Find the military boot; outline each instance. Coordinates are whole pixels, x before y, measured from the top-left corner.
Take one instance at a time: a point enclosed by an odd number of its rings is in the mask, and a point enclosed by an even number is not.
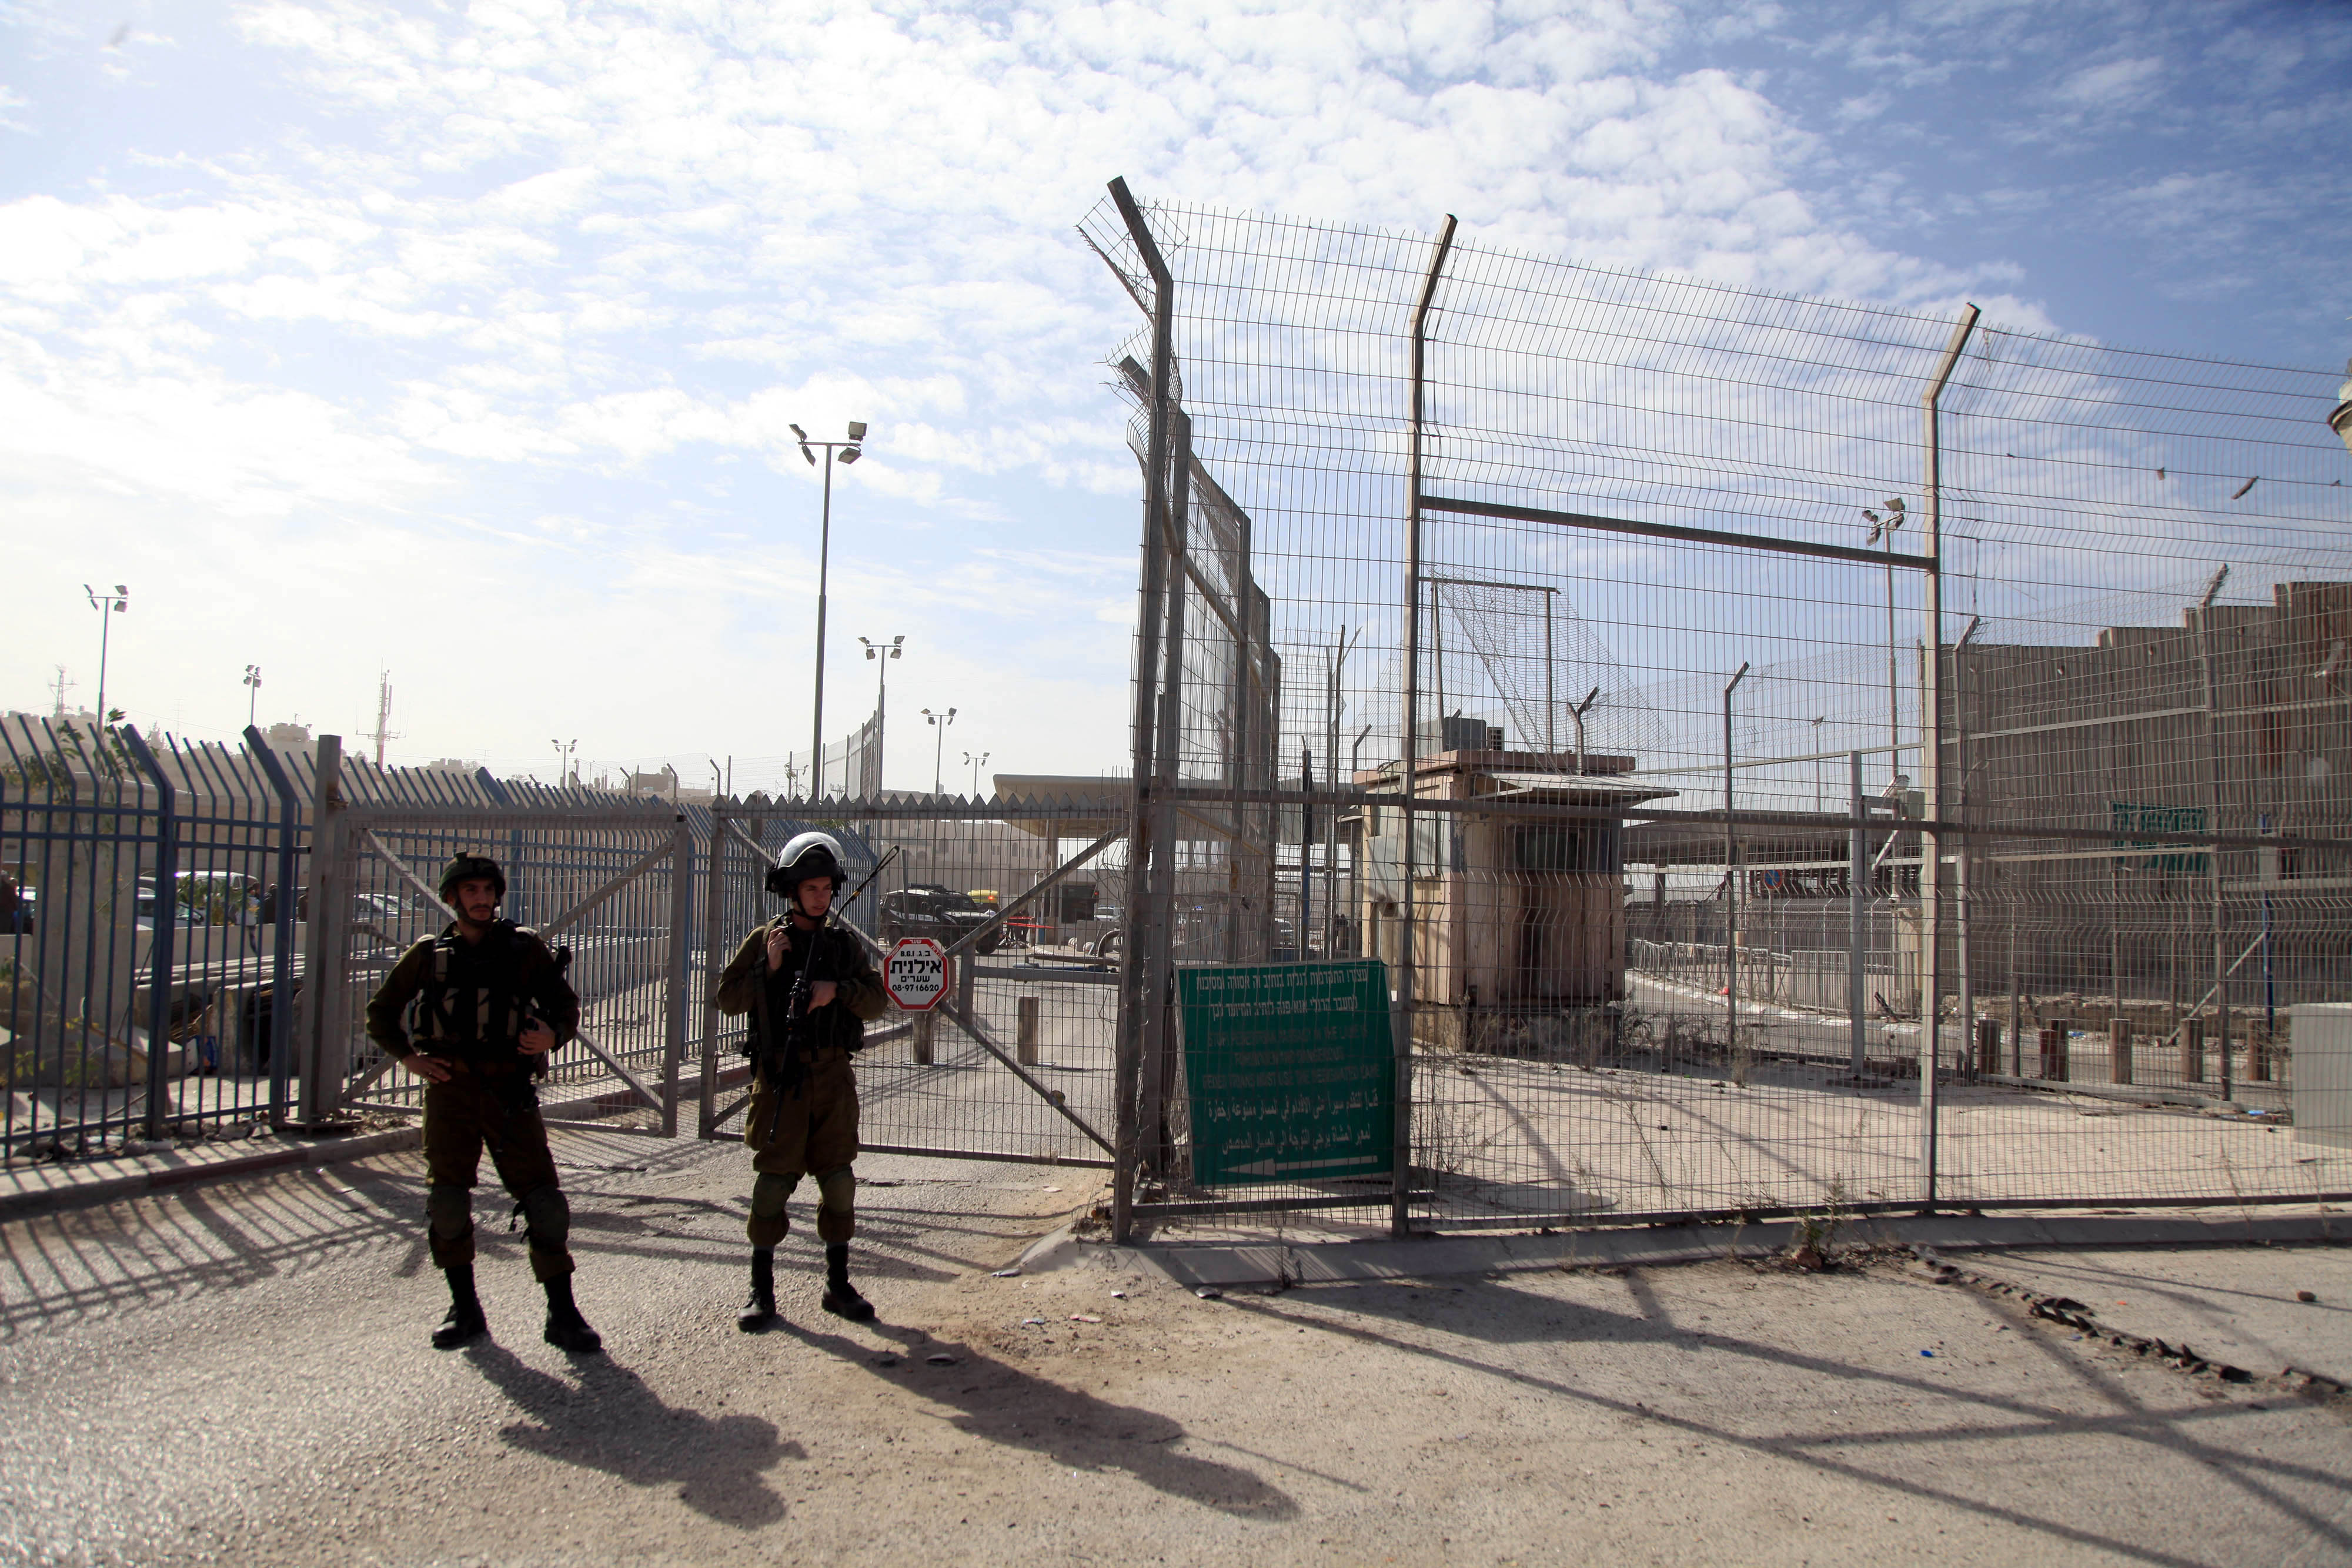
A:
[[[751,1289],[749,1297],[737,1320],[740,1331],[749,1333],[764,1332],[781,1322],[775,1301],[773,1278],[773,1248],[754,1248],[752,1251]]]
[[[580,1312],[572,1295],[570,1274],[544,1281],[548,1312],[542,1337],[549,1343],[572,1354],[592,1354],[602,1350],[602,1339]]]
[[[875,1308],[856,1291],[847,1276],[847,1243],[830,1243],[825,1248],[827,1283],[821,1303],[824,1311],[851,1321],[866,1322],[875,1317]]]
[[[453,1266],[444,1270],[451,1291],[452,1303],[442,1323],[434,1332],[430,1340],[435,1348],[446,1351],[458,1348],[487,1333],[487,1321],[476,1291],[472,1264]]]

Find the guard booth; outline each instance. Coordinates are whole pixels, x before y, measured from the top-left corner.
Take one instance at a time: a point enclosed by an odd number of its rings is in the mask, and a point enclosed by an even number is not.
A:
[[[1448,718],[1440,737],[1458,744],[1417,759],[1416,800],[1490,803],[1499,809],[1416,811],[1412,954],[1413,1042],[1421,1048],[1558,1059],[1591,1051],[1613,1036],[1625,988],[1624,813],[1639,803],[1676,794],[1630,780],[1632,757],[1504,751],[1500,734],[1479,721]],[[1402,916],[1403,785],[1399,764],[1355,775],[1358,786],[1398,803],[1368,803],[1352,828],[1364,850],[1358,911],[1370,952],[1399,970],[1408,962]]]

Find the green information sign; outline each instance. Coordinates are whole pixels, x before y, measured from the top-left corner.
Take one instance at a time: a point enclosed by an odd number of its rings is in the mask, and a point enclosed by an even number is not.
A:
[[[1179,971],[1179,1000],[1189,1089],[1194,1181],[1203,1186],[1388,1175],[1393,1167],[1394,1082],[1389,995],[1384,966],[1375,959],[1342,962],[1185,968]]]

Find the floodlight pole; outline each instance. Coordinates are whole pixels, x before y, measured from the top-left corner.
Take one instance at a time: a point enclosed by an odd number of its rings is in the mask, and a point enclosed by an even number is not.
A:
[[[814,466],[817,461],[812,449],[819,446],[824,449],[823,500],[821,517],[820,570],[816,619],[813,706],[812,799],[822,799],[824,788],[823,750],[823,720],[829,561],[830,501],[835,449],[842,449],[844,464],[854,463],[861,455],[866,429],[862,422],[851,422],[848,441],[811,441],[797,424],[789,425],[804,457]]]
[[[887,704],[887,665],[891,659],[901,657],[905,637],[898,634],[886,643],[873,642],[863,637],[857,639],[865,650],[866,657],[877,663],[877,697],[874,722],[876,727],[875,753],[876,765],[868,793],[871,798],[880,798],[883,791],[884,752],[887,735],[886,711]]]
[[[822,799],[824,789],[823,762],[823,721],[829,559],[830,506],[834,456],[832,444],[826,443],[824,457],[820,557],[820,575],[815,629],[815,648],[813,700],[813,767],[818,783],[813,797]]]

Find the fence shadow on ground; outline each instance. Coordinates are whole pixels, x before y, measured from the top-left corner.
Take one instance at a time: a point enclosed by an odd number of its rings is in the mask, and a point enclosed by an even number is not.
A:
[[[1880,1443],[1921,1446],[1939,1456],[1931,1476],[1954,1474],[1967,1446],[2029,1438],[2108,1436],[2169,1454],[2196,1469],[2221,1476],[2335,1552],[2352,1552],[2352,1528],[2282,1493],[2287,1484],[2339,1495],[2345,1475],[2221,1447],[2198,1434],[2215,1422],[2244,1418],[2248,1407],[2206,1402],[2186,1391],[2178,1406],[2156,1407],[2134,1398],[2107,1367],[2027,1335],[2045,1373],[2091,1392],[2105,1412],[2087,1415],[2061,1408],[2060,1402],[1967,1390],[1930,1378],[1685,1325],[1637,1270],[1627,1281],[1638,1312],[1613,1311],[1565,1301],[1529,1301],[1527,1291],[1495,1280],[1434,1284],[1381,1284],[1317,1290],[1307,1296],[1228,1297],[1239,1311],[1335,1334],[1365,1349],[1396,1352],[1655,1426],[1676,1437],[1703,1439],[1790,1462],[1907,1500],[1951,1507],[2071,1546],[2094,1548],[2129,1561],[2169,1564],[2189,1560],[2011,1502],[1968,1495],[1958,1484],[1874,1469],[1862,1458]],[[1855,1399],[1945,1400],[1974,1410],[1976,1417],[1917,1428],[1807,1433],[1740,1431],[1730,1421],[1671,1411],[1559,1375],[1510,1364],[1513,1352],[1527,1347],[1598,1343],[1703,1349],[1730,1355],[1757,1380],[1829,1377],[1851,1387]],[[1453,1349],[1415,1338],[1423,1330],[1458,1337],[1465,1349]]]

